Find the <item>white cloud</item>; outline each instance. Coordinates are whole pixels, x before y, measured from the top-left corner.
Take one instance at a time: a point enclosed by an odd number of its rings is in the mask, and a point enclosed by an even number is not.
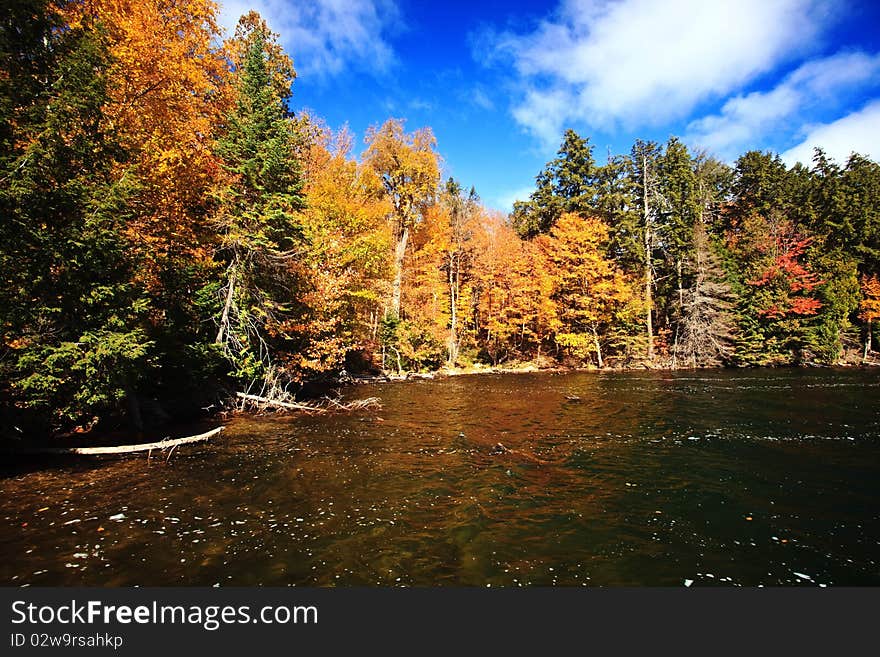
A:
[[[691,122],[687,127],[685,141],[699,148],[704,148],[724,158],[731,159],[743,149],[755,147],[763,137],[774,131],[784,130],[800,114],[816,106],[834,104],[836,96],[870,82],[880,82],[880,54],[870,55],[860,52],[848,52],[805,63],[768,91],[736,96],[726,101],[720,112]]]
[[[664,0],[565,0],[553,18],[543,21],[530,35],[505,34],[490,36],[497,54],[509,58],[524,82],[525,94],[513,113],[517,121],[547,144],[556,142],[566,121],[581,121],[599,127],[653,125],[685,116],[701,101],[724,96],[804,51],[813,43],[827,17],[828,0]]]
[[[880,100],[874,100],[859,111],[850,114],[829,124],[814,126],[809,130],[806,137],[801,143],[782,154],[782,159],[790,166],[799,161],[808,166],[812,164],[813,148],[817,146],[823,148],[829,157],[843,164],[851,153],[855,152],[880,162]]]
[[[396,28],[399,21],[399,12],[394,0],[311,0],[304,2],[297,0],[221,0],[221,23],[231,35],[240,16],[253,9],[259,12],[273,31],[279,33],[281,42],[293,59],[298,74],[319,77],[335,75],[349,69],[375,73],[386,73],[395,61],[394,52],[386,37],[388,32]]]

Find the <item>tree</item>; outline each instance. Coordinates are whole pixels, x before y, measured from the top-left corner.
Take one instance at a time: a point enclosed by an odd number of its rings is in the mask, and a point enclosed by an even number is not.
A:
[[[512,227],[500,217],[491,214],[485,217],[482,228],[475,237],[479,241],[474,270],[474,328],[482,352],[494,365],[511,357],[541,356],[542,346],[548,341],[558,325],[556,305],[552,298],[553,281],[542,245],[536,241],[523,241]]]
[[[136,166],[140,176],[137,211],[127,227],[133,247],[138,249],[141,265],[137,275],[152,293],[156,325],[180,317],[169,330],[187,332],[183,322],[193,322],[189,290],[204,284],[211,255],[213,232],[208,224],[211,188],[218,183],[219,166],[213,150],[213,139],[233,100],[226,60],[216,44],[220,36],[216,18],[217,6],[210,0],[120,2],[113,0],[87,0],[63,3],[65,17],[71,28],[88,20],[100,21],[114,65],[108,85],[108,97],[104,112],[131,159],[124,166]],[[190,279],[179,280],[184,272],[190,272]]]
[[[694,243],[693,234],[693,227],[700,220],[702,208],[701,199],[698,195],[697,180],[695,164],[686,146],[673,136],[666,144],[665,151],[659,161],[657,174],[659,181],[658,196],[662,199],[665,210],[662,214],[662,220],[657,229],[657,237],[667,258],[671,261],[678,300],[678,314],[682,314],[684,303],[684,263],[689,258],[691,249]]]
[[[304,275],[301,281],[300,314],[295,320],[302,339],[288,359],[296,370],[308,376],[343,367],[346,356],[352,352],[369,353],[377,336],[379,316],[390,286],[391,262],[391,242],[390,227],[385,220],[390,206],[380,182],[371,170],[350,158],[351,138],[345,129],[335,135],[308,116],[300,116],[299,132],[309,135],[303,150],[306,208],[300,213],[304,242],[300,259]]]
[[[447,246],[442,269],[446,272],[448,284],[450,313],[448,347],[448,365],[453,368],[458,357],[460,347],[459,318],[462,309],[461,304],[462,288],[465,281],[471,277],[474,258],[474,233],[477,228],[475,224],[479,217],[479,199],[473,187],[466,196],[462,191],[461,186],[454,179],[448,178],[441,200],[448,217],[448,233]]]
[[[215,221],[221,235],[218,255],[226,268],[216,341],[232,365],[237,379],[261,385],[265,392],[280,394],[283,382],[272,358],[273,347],[270,342],[288,337],[284,329],[297,295],[297,250],[302,242],[302,230],[296,213],[304,207],[300,168],[296,158],[298,136],[268,65],[267,51],[275,37],[263,22],[249,23],[237,34],[247,42],[247,54],[242,67],[237,70],[237,101],[228,118],[228,131],[217,144],[217,151],[222,160],[226,178],[215,192],[218,206]]]
[[[549,162],[536,178],[536,190],[531,194],[529,202],[515,202],[510,221],[522,238],[530,239],[540,234],[547,234],[563,212],[586,213],[595,210],[599,185],[599,171],[595,165],[589,138],[583,138],[573,130],[569,129],[565,132],[556,158]]]
[[[367,131],[366,140],[368,147],[363,157],[364,161],[380,178],[391,203],[389,219],[395,244],[394,257],[394,277],[392,287],[391,312],[396,319],[401,317],[401,290],[406,252],[411,232],[418,223],[424,211],[435,200],[439,176],[439,159],[435,150],[436,141],[430,129],[424,128],[406,135],[401,119],[389,119],[379,128],[372,127]]]
[[[633,147],[629,161],[631,183],[637,192],[634,199],[633,207],[637,209],[642,220],[638,230],[642,238],[642,258],[645,306],[645,326],[647,342],[646,356],[649,361],[654,358],[654,325],[653,320],[654,302],[653,298],[655,281],[654,266],[654,251],[656,244],[656,224],[660,210],[658,168],[657,162],[661,158],[657,143],[637,140]]]
[[[716,366],[726,363],[732,354],[735,325],[733,314],[733,296],[731,287],[726,280],[726,273],[719,257],[713,252],[711,243],[702,221],[694,225],[692,255],[688,264],[693,276],[693,282],[683,295],[683,315],[681,323],[681,333],[675,355],[695,368],[699,366]]]
[[[634,309],[636,300],[630,283],[619,268],[605,256],[609,235],[608,227],[599,219],[567,213],[562,215],[553,228],[545,248],[555,282],[553,295],[558,307],[560,326],[555,340],[582,358],[590,350],[595,352],[598,367],[604,367],[603,345],[623,314]]]
[[[120,411],[123,400],[133,401],[138,386],[149,374],[154,346],[143,327],[146,306],[143,291],[131,283],[137,265],[125,232],[132,215],[131,199],[137,187],[137,173],[124,167],[129,158],[105,112],[114,63],[103,28],[89,19],[72,28],[46,4],[34,1],[28,8],[36,20],[21,32],[4,17],[2,47],[15,63],[7,82],[19,90],[10,93],[17,103],[3,102],[2,133],[9,151],[3,151],[0,192],[0,249],[2,356],[3,379],[12,383],[12,388],[4,391],[17,406],[33,410],[44,428],[57,431],[78,425],[90,426],[108,414]],[[140,412],[135,402],[129,408],[133,426],[140,428]]]
[[[861,287],[863,298],[860,304],[860,312],[859,317],[865,324],[865,338],[863,358],[867,359],[868,355],[872,349],[873,325],[880,317],[880,277],[875,275],[863,277],[861,281]]]
[[[741,325],[738,358],[748,364],[784,364],[805,360],[809,339],[810,320],[816,316],[822,306],[817,289],[823,282],[806,261],[806,254],[814,238],[802,235],[791,223],[774,212],[767,218],[754,214],[741,223],[735,239],[728,238],[739,264],[741,277],[740,306]]]
[[[821,149],[815,149],[812,194],[809,200],[813,210],[810,224],[814,231],[823,238],[829,249],[842,249],[857,259],[861,273],[873,274],[880,272],[880,165],[857,154],[851,156],[843,169],[829,159]]]

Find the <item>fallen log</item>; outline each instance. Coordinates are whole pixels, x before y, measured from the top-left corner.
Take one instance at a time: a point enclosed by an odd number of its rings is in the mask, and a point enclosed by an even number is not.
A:
[[[132,445],[94,447],[24,447],[7,450],[19,454],[31,454],[64,455],[70,454],[87,455],[124,454],[160,449],[175,448],[180,445],[205,441],[221,433],[226,428],[222,426],[201,434],[175,439],[165,439],[155,442]]]

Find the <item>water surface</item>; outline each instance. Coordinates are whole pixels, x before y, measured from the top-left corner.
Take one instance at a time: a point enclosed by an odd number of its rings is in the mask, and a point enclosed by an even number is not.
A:
[[[880,585],[880,372],[860,370],[750,370],[742,371],[484,375],[359,387],[346,392],[348,397],[380,396],[382,410],[334,416],[236,418],[216,443],[178,448],[169,462],[144,456],[110,460],[64,460],[33,466],[6,464],[0,476],[0,585],[470,585],[474,586],[579,585]],[[495,454],[499,441],[510,451]]]

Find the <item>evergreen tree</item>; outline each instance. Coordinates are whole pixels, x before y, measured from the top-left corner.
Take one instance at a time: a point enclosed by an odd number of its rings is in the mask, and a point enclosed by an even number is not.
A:
[[[121,410],[123,399],[129,398],[132,423],[141,425],[135,395],[140,382],[149,375],[153,347],[142,325],[147,304],[142,291],[130,283],[136,265],[124,233],[138,179],[103,112],[108,95],[107,82],[112,65],[101,26],[86,22],[75,28],[65,27],[45,3],[28,3],[35,21],[25,27],[16,27],[8,15],[3,18],[2,44],[13,70],[3,89],[2,129],[4,144],[0,191],[0,277],[0,326],[3,332],[1,366],[13,388],[3,391],[19,406],[36,410],[46,429],[59,430],[78,424],[89,426],[109,413]]]
[[[226,274],[222,292],[222,308],[218,309],[219,327],[215,342],[220,345],[233,367],[234,376],[244,382],[261,386],[265,392],[278,392],[285,384],[273,357],[277,344],[290,336],[285,333],[285,323],[295,311],[297,287],[296,250],[302,238],[296,212],[304,206],[299,165],[295,158],[297,135],[267,62],[274,36],[262,21],[251,21],[237,34],[244,43],[245,57],[237,73],[237,104],[228,119],[228,131],[218,142],[217,149],[228,178],[217,192],[218,208],[216,218],[221,234],[220,250]],[[294,76],[291,69],[288,79],[288,87]]]
[[[512,225],[522,237],[530,239],[539,234],[547,234],[563,212],[586,214],[595,208],[600,185],[599,172],[595,164],[589,139],[580,136],[573,130],[567,129],[556,158],[549,162],[536,178],[536,188],[528,202],[515,202],[511,217]]]

